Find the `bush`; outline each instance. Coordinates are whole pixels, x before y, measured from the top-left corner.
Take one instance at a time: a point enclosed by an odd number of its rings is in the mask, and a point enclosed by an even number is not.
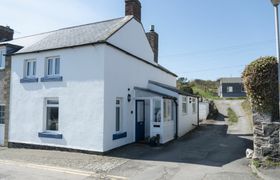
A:
[[[245,89],[248,97],[251,103],[253,110],[260,113],[265,113],[271,115],[273,119],[278,118],[278,101],[279,97],[278,90],[278,65],[277,61],[275,57],[267,56],[269,57],[261,57],[250,64],[246,67],[244,71],[242,76]]]

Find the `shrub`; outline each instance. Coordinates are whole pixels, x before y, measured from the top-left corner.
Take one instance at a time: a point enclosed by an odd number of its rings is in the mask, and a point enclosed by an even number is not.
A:
[[[252,106],[253,110],[260,113],[264,113],[272,115],[272,119],[278,118],[278,101],[279,97],[278,92],[278,65],[277,61],[275,57],[267,56],[269,57],[261,57],[250,64],[246,67],[242,75],[244,86]]]

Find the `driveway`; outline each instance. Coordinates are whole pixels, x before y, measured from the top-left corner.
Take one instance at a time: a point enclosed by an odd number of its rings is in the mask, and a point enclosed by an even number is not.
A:
[[[13,171],[6,168],[1,162],[7,160],[11,163],[28,163],[50,167],[67,168],[64,173],[71,177],[75,175],[70,173],[75,169],[88,172],[83,174],[88,176],[82,178],[95,178],[99,176],[108,179],[153,179],[157,180],[166,179],[192,179],[190,180],[202,179],[217,180],[222,179],[233,180],[237,179],[244,180],[258,179],[251,171],[248,165],[248,161],[245,157],[245,152],[247,148],[252,148],[252,140],[250,128],[246,132],[245,128],[238,131],[238,123],[230,127],[227,124],[226,115],[221,108],[221,114],[218,120],[207,120],[200,125],[197,129],[183,137],[166,145],[159,147],[152,147],[142,144],[132,144],[116,150],[105,156],[90,155],[86,154],[64,152],[18,149],[9,149],[3,148],[0,152],[0,174],[2,177]],[[25,176],[32,175],[32,167],[25,171]],[[52,179],[61,179],[61,177],[54,178],[58,172],[54,170]],[[52,168],[48,168],[47,174],[51,176]],[[224,102],[220,101],[217,106],[223,105]],[[38,178],[45,172],[39,172]],[[228,130],[234,128],[234,133]],[[243,116],[241,112],[238,116]],[[90,176],[90,172],[95,175]]]

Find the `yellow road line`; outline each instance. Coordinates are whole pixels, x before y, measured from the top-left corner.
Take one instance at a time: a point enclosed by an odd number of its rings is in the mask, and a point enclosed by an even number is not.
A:
[[[97,173],[88,171],[76,170],[68,168],[57,167],[44,165],[40,165],[29,163],[20,162],[16,161],[4,160],[0,160],[1,165],[2,164],[11,165],[17,165],[17,166],[33,168],[43,170],[53,171],[63,173],[71,174],[75,175],[84,176],[89,177],[87,176],[96,177],[108,177],[112,179],[120,180],[124,180],[128,179],[126,177],[110,175],[102,174]]]

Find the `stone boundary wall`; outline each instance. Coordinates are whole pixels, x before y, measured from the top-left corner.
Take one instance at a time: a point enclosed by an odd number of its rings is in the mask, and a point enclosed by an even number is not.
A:
[[[279,135],[280,129],[280,122],[271,122],[271,116],[257,113],[254,113],[253,115],[254,129],[253,134],[254,132],[254,152],[253,159],[264,160],[268,157],[275,159],[279,159],[280,157],[280,148],[279,139],[280,133]]]

